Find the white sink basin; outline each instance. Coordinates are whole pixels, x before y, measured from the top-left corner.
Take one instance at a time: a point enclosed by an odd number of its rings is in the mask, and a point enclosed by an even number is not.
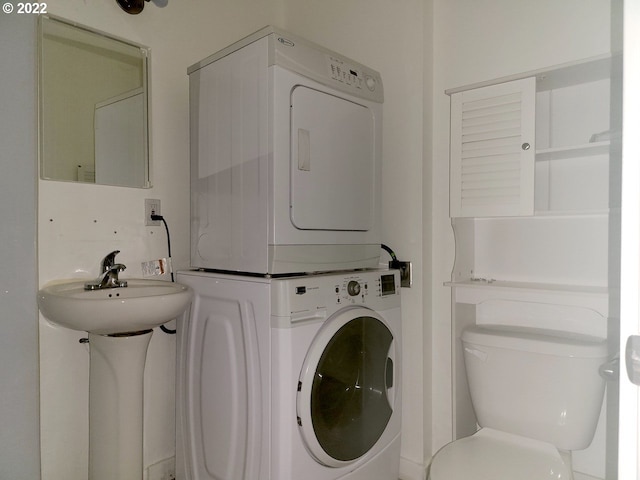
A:
[[[165,281],[141,279],[125,279],[129,282],[127,287],[96,290],[84,290],[85,280],[78,280],[49,283],[38,292],[38,304],[41,312],[49,321],[64,327],[96,334],[107,335],[141,331],[154,328],[174,319],[183,313],[191,301],[193,291],[187,286]]]

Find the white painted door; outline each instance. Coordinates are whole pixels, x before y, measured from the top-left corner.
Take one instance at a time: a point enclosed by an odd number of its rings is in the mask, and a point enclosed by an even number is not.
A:
[[[623,124],[622,175],[621,237],[620,341],[620,351],[623,359],[627,340],[630,336],[639,334],[640,288],[640,138],[640,70],[640,29],[640,0],[625,0],[624,5],[624,29]],[[622,480],[640,479],[640,472],[638,467],[640,439],[639,393],[638,386],[630,382],[624,367],[623,360],[620,375],[619,441],[618,462],[618,478]]]

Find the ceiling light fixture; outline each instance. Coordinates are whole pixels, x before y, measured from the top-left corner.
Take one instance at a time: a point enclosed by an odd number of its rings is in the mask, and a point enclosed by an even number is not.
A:
[[[144,8],[145,1],[147,2],[151,1],[157,6],[161,8],[166,6],[169,0],[116,0],[119,6],[126,12],[130,14],[139,14]]]

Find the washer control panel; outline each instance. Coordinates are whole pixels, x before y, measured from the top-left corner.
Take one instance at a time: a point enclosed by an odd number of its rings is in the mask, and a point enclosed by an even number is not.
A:
[[[370,279],[358,277],[357,275],[344,277],[335,283],[335,304],[362,304],[366,303],[367,298],[370,294]]]
[[[369,297],[385,297],[391,295],[399,294],[399,285],[396,274],[392,271],[384,273],[380,272],[374,276],[367,274],[355,274],[346,276],[336,283],[335,287],[336,301],[337,304],[366,304]]]
[[[400,306],[400,276],[398,270],[376,270],[344,273],[319,274],[285,278],[272,281],[272,306],[276,306],[278,311],[272,314],[279,317],[289,317],[292,322],[326,319],[335,312],[343,308],[351,306],[361,306],[376,310],[383,310]]]

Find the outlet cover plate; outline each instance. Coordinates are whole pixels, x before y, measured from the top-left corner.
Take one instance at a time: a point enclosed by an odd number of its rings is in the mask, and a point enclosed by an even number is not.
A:
[[[413,279],[412,278],[412,266],[411,262],[403,261],[397,261],[396,263],[392,262],[389,262],[389,268],[395,268],[400,271],[401,287],[406,288],[411,288]]]
[[[161,203],[159,199],[145,199],[145,226],[161,226],[161,220],[152,220],[151,217],[152,214],[161,215]]]

